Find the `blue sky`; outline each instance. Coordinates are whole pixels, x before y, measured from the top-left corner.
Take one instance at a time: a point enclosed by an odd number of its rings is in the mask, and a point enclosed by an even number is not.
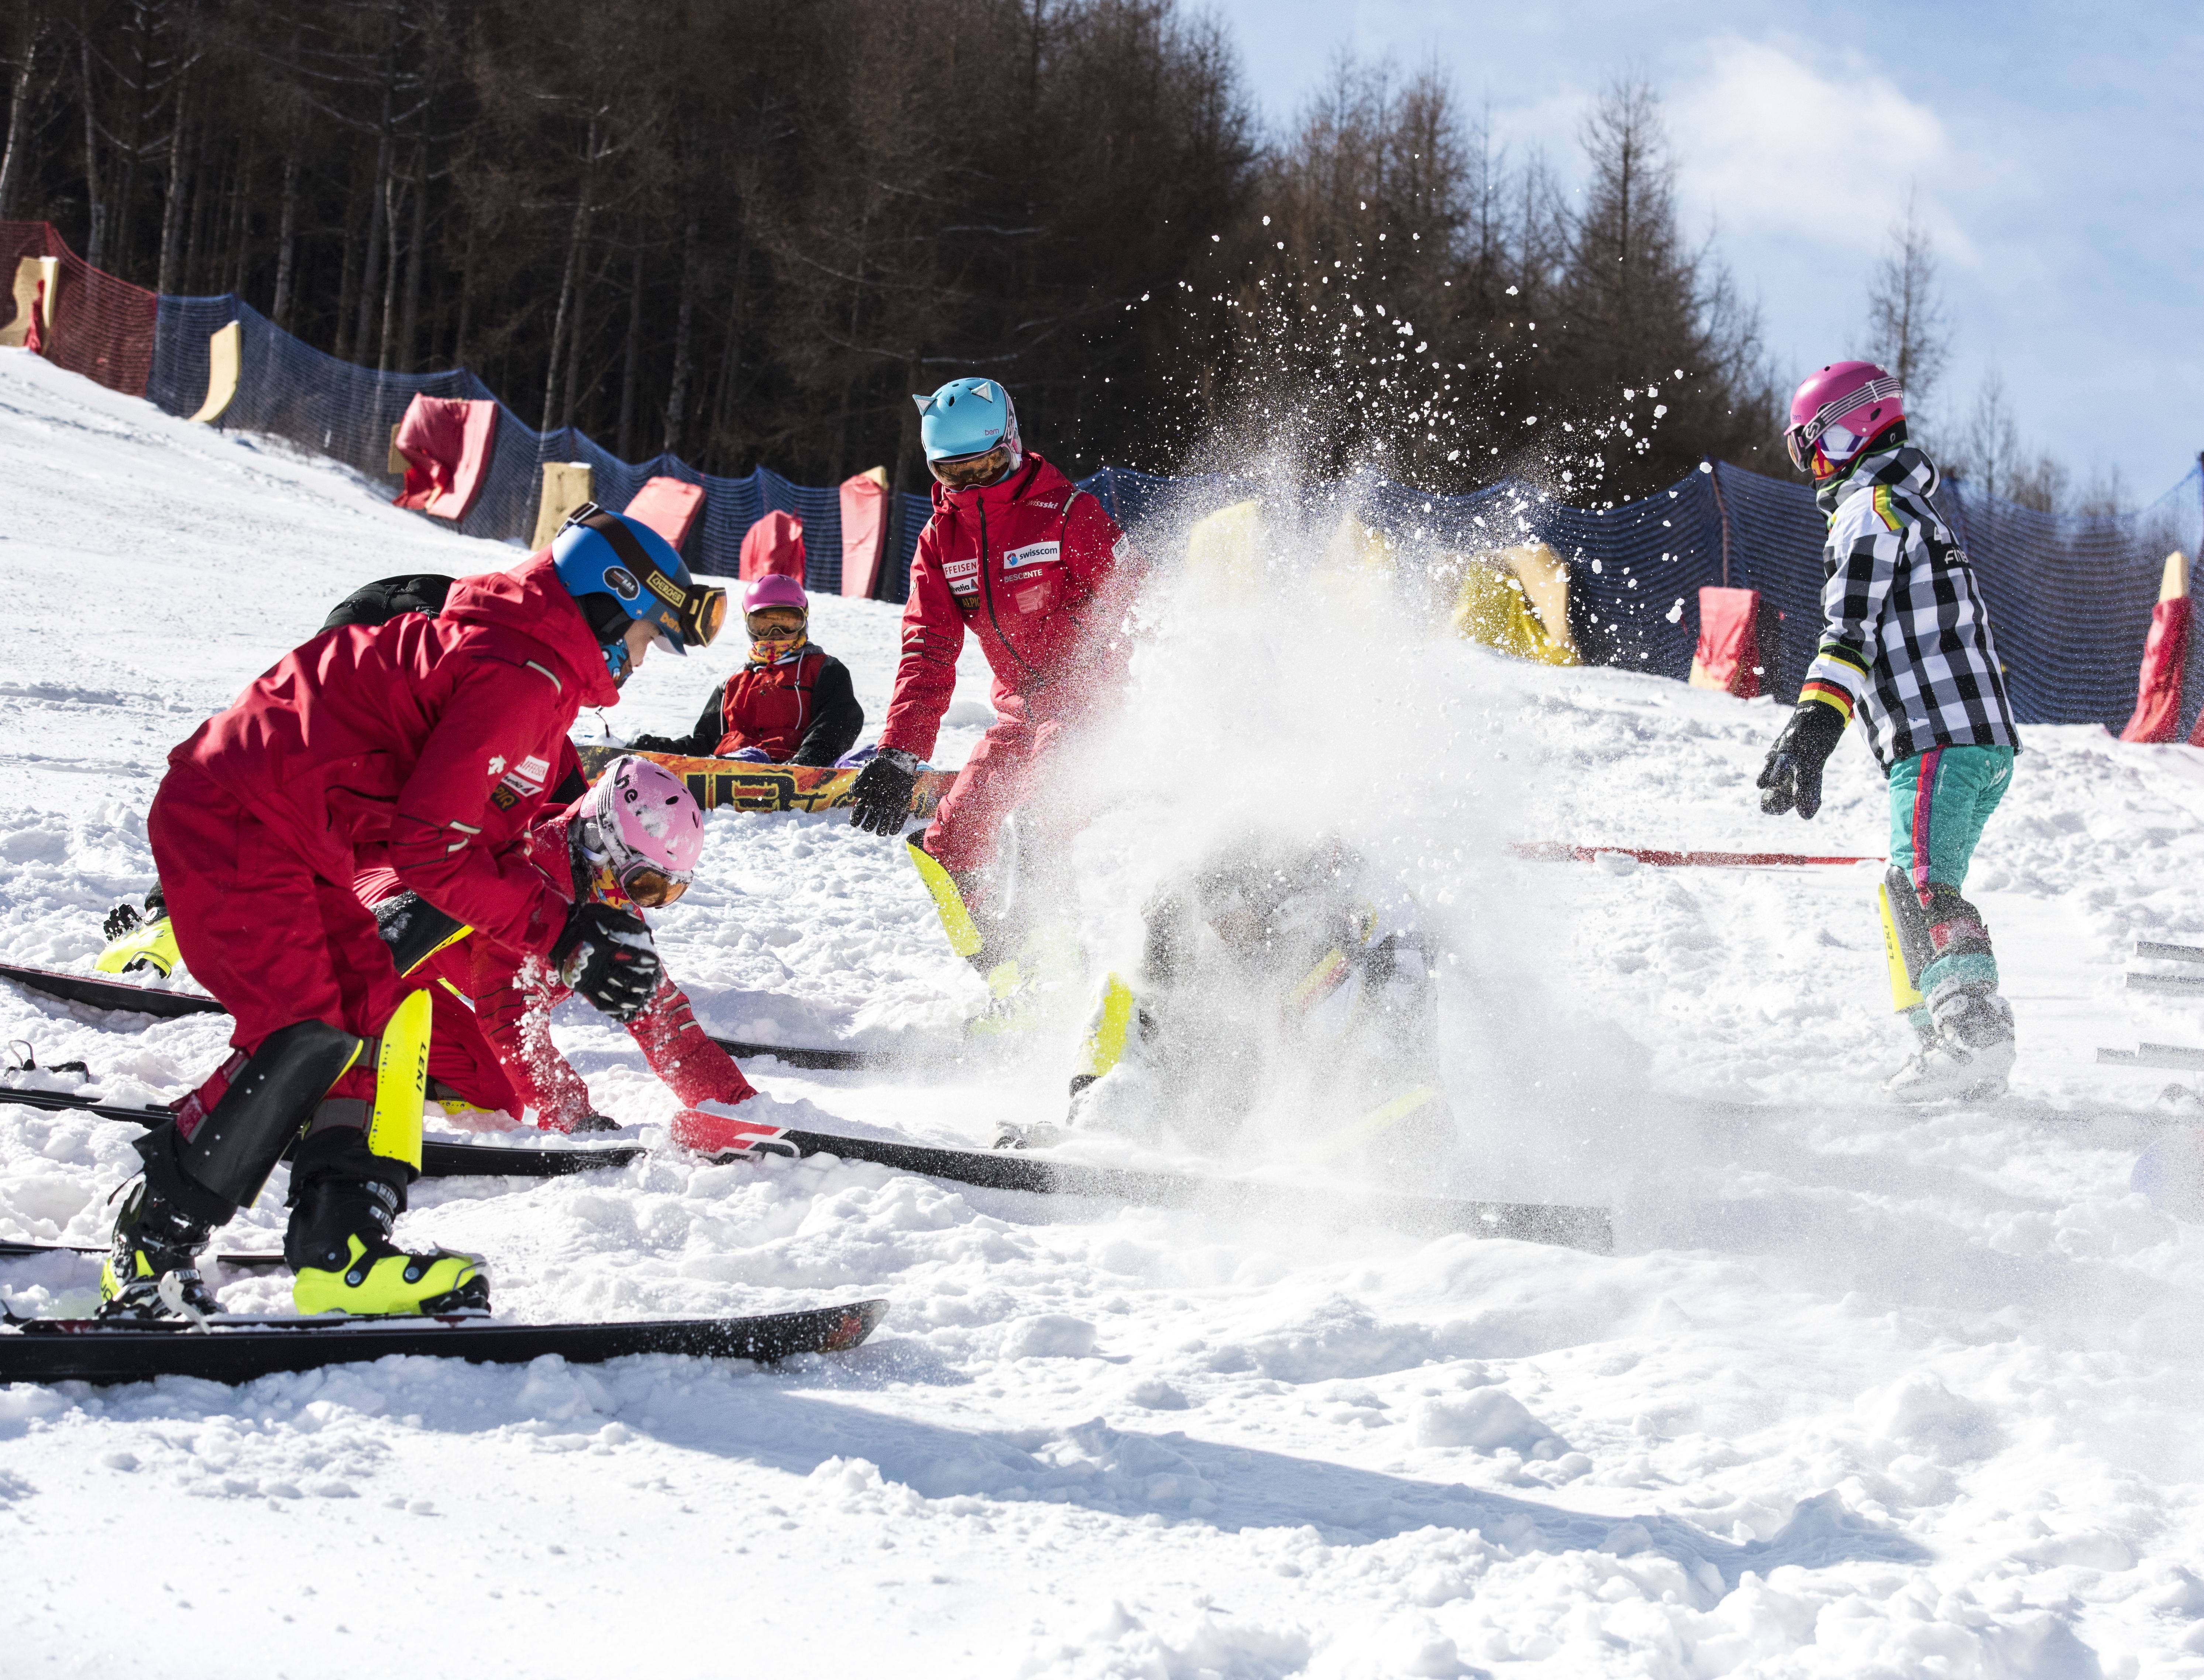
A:
[[[2204,5],[2142,3],[1795,6],[1599,1],[1544,5],[1462,0],[1208,0],[1236,38],[1249,92],[1268,121],[1288,121],[1340,50],[1445,71],[1470,109],[1489,104],[1496,134],[1515,151],[1542,146],[1574,188],[1578,121],[1604,84],[1629,69],[1642,72],[1664,95],[1688,231],[1716,230],[1720,251],[1763,309],[1769,344],[1786,382],[1857,344],[1872,269],[1912,184],[1936,238],[1953,335],[1952,364],[1933,399],[1932,419],[1960,419],[1988,369],[2001,372],[2027,442],[2060,458],[2080,481],[2108,466],[2124,475],[2130,506],[2155,499],[2189,471],[2204,439]]]

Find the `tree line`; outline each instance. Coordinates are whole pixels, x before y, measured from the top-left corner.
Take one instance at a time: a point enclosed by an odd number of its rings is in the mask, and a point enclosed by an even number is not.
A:
[[[1030,441],[1079,474],[1106,463],[1165,473],[1275,462],[1323,477],[1367,466],[1437,492],[1468,490],[1513,472],[1594,506],[1671,483],[1706,456],[1782,472],[1778,393],[1751,308],[1711,248],[1681,227],[1658,97],[1639,80],[1611,86],[1583,125],[1582,192],[1565,192],[1553,160],[1507,151],[1443,75],[1341,61],[1299,113],[1273,132],[1257,121],[1222,27],[1168,0],[10,0],[0,45],[8,88],[0,217],[47,218],[94,264],[164,293],[232,293],[335,357],[400,373],[466,364],[531,425],[580,427],[630,460],[671,450],[713,473],[767,464],[800,481],[828,482],[883,461],[906,489],[925,484],[910,393],[963,371],[998,376],[1015,393]]]

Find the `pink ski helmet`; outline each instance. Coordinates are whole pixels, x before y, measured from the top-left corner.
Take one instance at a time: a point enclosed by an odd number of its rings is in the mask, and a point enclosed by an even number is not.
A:
[[[746,616],[769,607],[791,608],[808,616],[808,596],[801,583],[796,578],[782,574],[767,574],[758,577],[749,583],[744,593],[743,608]]]
[[[683,781],[658,763],[625,754],[613,760],[581,802],[573,830],[573,845],[597,897],[621,896],[644,908],[670,905],[685,892],[702,848],[702,815],[698,805]]]
[[[1846,361],[1827,365],[1800,383],[1790,402],[1790,423],[1784,435],[1791,459],[1797,467],[1817,478],[1829,477],[1859,454],[1878,435],[1905,418],[1902,386],[1899,379],[1877,364],[1864,361]]]

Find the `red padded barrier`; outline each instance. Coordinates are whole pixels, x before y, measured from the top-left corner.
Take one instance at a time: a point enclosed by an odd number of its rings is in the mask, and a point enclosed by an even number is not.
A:
[[[42,334],[39,352],[50,362],[126,394],[143,397],[151,372],[158,305],[157,295],[90,266],[70,250],[50,224],[44,222],[0,222],[0,326],[11,322],[15,313],[14,281],[22,258],[51,257],[59,261],[59,282],[51,302],[52,331]]]
[[[2191,602],[2186,596],[2160,601],[2154,607],[2140,668],[2136,707],[2119,738],[2129,742],[2164,742],[2179,740],[2183,671],[2187,652],[2192,614]]]
[[[839,485],[842,541],[841,594],[847,598],[870,599],[877,593],[878,575],[885,542],[890,492],[881,476],[869,472],[855,475]]]
[[[1760,599],[1757,590],[1709,586],[1700,589],[1700,631],[1689,680],[1692,686],[1718,689],[1739,697],[1751,698],[1763,691],[1757,624]]]
[[[803,521],[790,513],[773,510],[755,523],[743,538],[740,550],[738,576],[743,582],[768,575],[785,575],[804,582],[806,564]]]
[[[678,551],[683,548],[706,496],[702,486],[661,475],[648,480],[622,512],[638,520],[665,538]]]
[[[404,485],[394,505],[455,522],[464,518],[480,492],[490,458],[499,405],[494,401],[433,398],[416,393],[399,425],[393,446],[406,463]]]

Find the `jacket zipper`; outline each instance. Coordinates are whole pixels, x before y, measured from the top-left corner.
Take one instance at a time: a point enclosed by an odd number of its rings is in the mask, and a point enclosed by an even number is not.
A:
[[[1040,674],[1036,667],[1016,649],[1003,628],[996,613],[992,598],[989,548],[984,500],[978,505],[981,547],[979,564],[981,583],[989,618],[1000,642],[1026,671],[1038,680]]]

